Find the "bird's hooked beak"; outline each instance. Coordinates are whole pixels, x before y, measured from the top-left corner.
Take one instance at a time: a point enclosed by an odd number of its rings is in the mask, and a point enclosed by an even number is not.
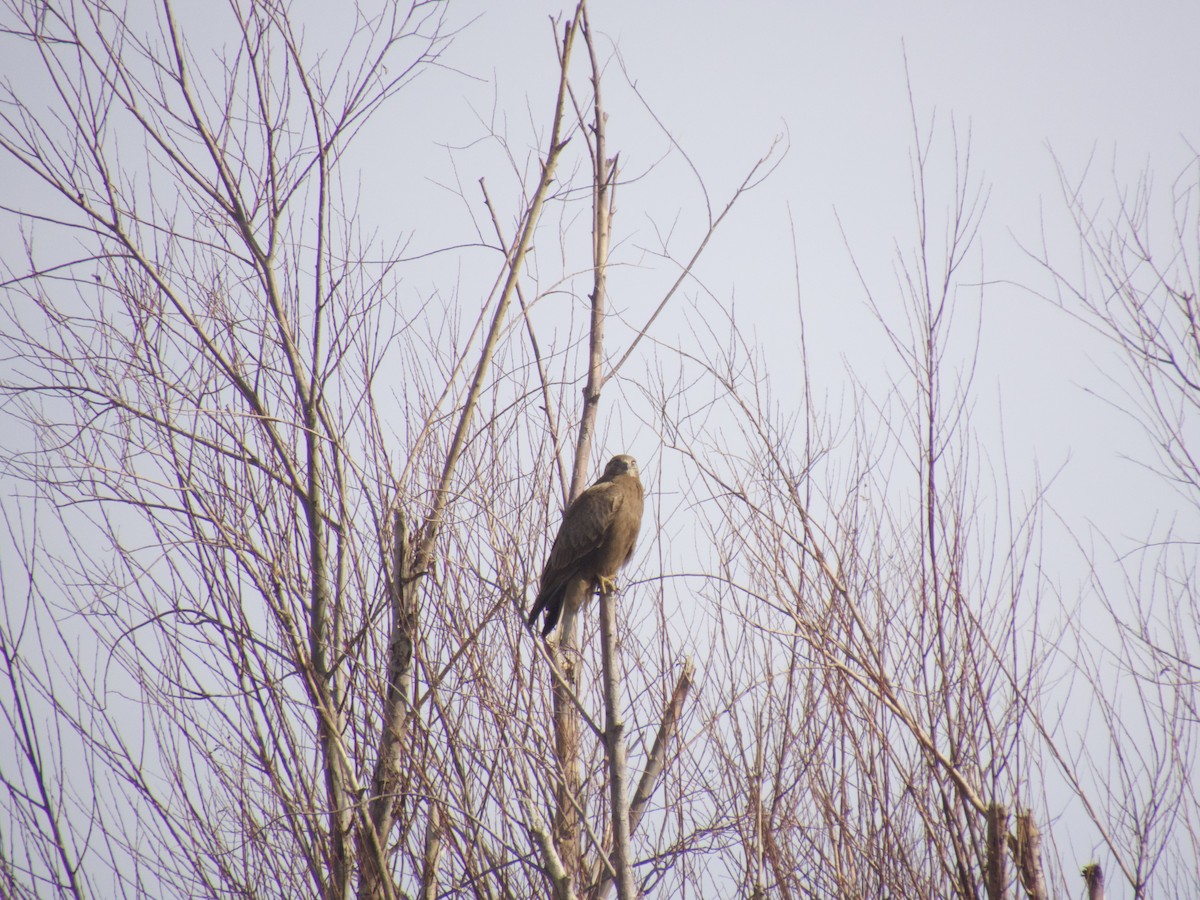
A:
[[[630,474],[636,477],[640,475],[637,462],[632,456],[625,454],[620,454],[611,459],[605,469],[605,477],[610,478],[623,474]]]

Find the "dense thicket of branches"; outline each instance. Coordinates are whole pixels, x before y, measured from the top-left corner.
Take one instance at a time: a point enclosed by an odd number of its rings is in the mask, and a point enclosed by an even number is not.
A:
[[[657,340],[662,310],[681,302],[698,257],[737,200],[771,173],[773,146],[697,227],[670,231],[635,273],[665,287],[610,304],[609,275],[633,248],[619,244],[620,147],[607,146],[603,51],[582,3],[555,23],[547,53],[547,90],[528,152],[504,132],[486,136],[513,178],[457,197],[477,225],[450,249],[404,246],[404,223],[359,220],[359,144],[449,46],[443,3],[362,3],[334,29],[263,0],[231,0],[220,7],[5,0],[0,50],[8,75],[0,108],[4,173],[22,188],[4,207],[0,366],[4,532],[0,704],[11,740],[0,745],[0,892],[7,896],[635,896],[1045,896],[1078,892],[1079,843],[1100,850],[1102,870],[1134,896],[1175,895],[1200,878],[1199,624],[1194,534],[1157,535],[1115,585],[1096,575],[1115,640],[1075,626],[1041,555],[1041,501],[1017,508],[1005,484],[996,492],[971,428],[973,349],[985,339],[972,260],[985,197],[956,138],[914,127],[914,227],[890,285],[862,283],[899,373],[886,387],[852,381],[846,408],[826,406],[810,386],[806,361],[776,373],[725,305],[701,291],[687,340]],[[1162,472],[1200,505],[1197,191],[1195,183],[1174,200],[1178,228],[1162,254],[1149,245],[1150,191],[1139,192],[1104,219],[1068,186],[1087,269],[1070,273],[1042,254],[1063,308],[1111,337],[1131,364],[1120,397],[1162,450]],[[561,509],[612,452],[636,452],[652,496],[604,661],[590,605],[547,644],[523,628],[525,605]],[[628,811],[617,817],[609,787],[628,749]],[[956,178],[939,183],[931,147],[952,153]],[[1064,712],[1066,683],[1094,718]],[[1067,845],[1061,823],[1090,830]]]

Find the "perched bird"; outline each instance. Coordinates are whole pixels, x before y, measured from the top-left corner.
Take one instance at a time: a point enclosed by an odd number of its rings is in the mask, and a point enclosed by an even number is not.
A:
[[[542,572],[539,592],[527,620],[531,627],[539,614],[545,612],[542,636],[548,636],[556,625],[566,602],[579,602],[598,588],[603,592],[613,591],[615,574],[631,557],[641,524],[644,492],[635,458],[628,455],[617,455],[610,460],[599,480],[579,495],[568,507]]]

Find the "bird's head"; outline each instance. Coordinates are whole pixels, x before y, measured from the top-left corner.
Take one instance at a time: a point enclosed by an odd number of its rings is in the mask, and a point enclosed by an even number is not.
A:
[[[608,481],[620,475],[631,475],[635,477],[639,477],[639,469],[636,461],[631,455],[622,454],[613,457],[608,463],[600,480]]]

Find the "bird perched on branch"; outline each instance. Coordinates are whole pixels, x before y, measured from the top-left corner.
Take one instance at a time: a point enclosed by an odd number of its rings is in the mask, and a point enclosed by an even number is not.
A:
[[[627,563],[633,552],[642,519],[644,491],[635,459],[628,455],[617,455],[610,460],[599,480],[583,492],[568,507],[542,572],[539,591],[527,621],[531,627],[539,614],[544,612],[543,636],[549,635],[558,622],[565,602],[580,602],[597,588],[603,593],[612,592],[617,571]]]

